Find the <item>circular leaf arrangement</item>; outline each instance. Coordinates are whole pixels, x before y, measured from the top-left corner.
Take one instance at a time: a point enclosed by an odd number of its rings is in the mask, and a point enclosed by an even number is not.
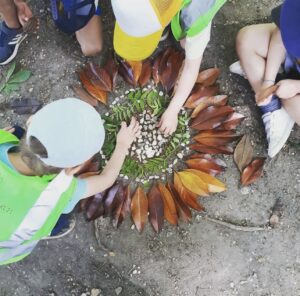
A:
[[[200,72],[195,85],[184,107],[179,114],[179,123],[176,131],[171,137],[164,137],[157,127],[160,117],[166,109],[170,100],[169,94],[176,88],[177,80],[182,68],[184,55],[170,47],[156,56],[155,60],[147,60],[142,63],[118,60],[118,64],[111,58],[103,68],[93,64],[88,65],[78,74],[85,89],[77,86],[73,87],[76,94],[83,100],[95,106],[100,102],[107,105],[107,94],[115,88],[117,73],[130,85],[131,89],[111,103],[108,112],[102,117],[105,122],[106,138],[102,151],[102,168],[113,153],[116,143],[116,136],[122,121],[129,121],[132,116],[136,117],[142,127],[142,136],[134,142],[121,170],[120,181],[107,190],[81,202],[81,208],[86,214],[87,220],[93,220],[99,217],[111,217],[115,228],[122,223],[126,215],[130,214],[138,231],[142,232],[148,219],[156,233],[161,231],[165,219],[172,225],[178,225],[179,219],[188,223],[192,217],[191,209],[202,212],[204,208],[199,202],[197,198],[226,190],[225,185],[214,177],[224,171],[226,164],[220,159],[213,157],[219,154],[231,154],[235,151],[230,144],[241,136],[236,135],[235,130],[245,117],[235,112],[233,108],[227,105],[227,96],[217,95],[219,88],[216,82],[220,74],[219,69],[213,68]],[[234,156],[242,174],[242,184],[253,182],[262,174],[263,160],[257,166],[248,161],[252,157],[246,148],[247,142],[243,140]],[[81,173],[81,177],[89,176],[100,169],[91,161]],[[154,86],[149,82],[152,76]]]

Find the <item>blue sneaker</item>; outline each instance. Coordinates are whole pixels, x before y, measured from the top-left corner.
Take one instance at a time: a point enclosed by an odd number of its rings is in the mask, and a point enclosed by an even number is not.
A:
[[[3,23],[2,21],[0,28],[0,65],[5,65],[12,61],[16,55],[19,47],[21,43],[27,36],[27,34],[22,33],[22,29],[12,29],[8,28],[4,21]]]

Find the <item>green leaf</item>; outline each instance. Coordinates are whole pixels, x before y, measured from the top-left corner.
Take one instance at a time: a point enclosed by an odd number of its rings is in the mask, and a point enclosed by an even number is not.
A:
[[[14,63],[12,63],[6,74],[6,76],[5,81],[8,82],[12,75],[15,70],[16,65],[15,61]]]
[[[19,71],[13,75],[11,77],[8,82],[11,84],[12,83],[21,83],[27,81],[31,75],[31,72],[27,70],[21,70]]]
[[[9,83],[5,85],[4,90],[5,94],[8,95],[13,92],[19,90],[19,88],[18,84],[10,83]]]

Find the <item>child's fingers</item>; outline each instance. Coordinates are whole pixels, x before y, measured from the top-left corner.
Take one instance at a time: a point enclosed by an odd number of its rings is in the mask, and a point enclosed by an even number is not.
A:
[[[134,129],[135,125],[136,127],[137,121],[134,116],[133,118],[132,116],[131,121],[129,125],[129,128],[132,129]]]
[[[127,127],[127,126],[126,122],[122,121],[121,124],[121,129],[123,129]]]

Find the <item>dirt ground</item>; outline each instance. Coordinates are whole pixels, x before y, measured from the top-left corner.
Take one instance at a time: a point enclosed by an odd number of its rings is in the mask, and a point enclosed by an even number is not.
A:
[[[201,200],[210,216],[239,224],[261,226],[268,222],[270,211],[278,198],[282,199],[284,206],[284,214],[280,224],[275,229],[256,232],[248,232],[232,230],[208,221],[195,213],[191,224],[176,227],[165,226],[161,234],[154,234],[149,224],[141,235],[131,228],[132,222],[128,219],[116,232],[108,220],[98,220],[95,225],[86,223],[81,214],[76,214],[78,223],[75,230],[67,237],[57,240],[40,242],[34,253],[21,262],[0,268],[0,296],[23,295],[38,295],[111,296],[115,295],[209,296],[245,295],[262,296],[300,295],[300,154],[299,149],[300,129],[296,126],[287,144],[280,154],[266,164],[263,178],[254,185],[242,190],[239,186],[239,173],[230,157],[224,157],[229,169],[220,177],[228,186],[227,192]],[[15,123],[22,124],[27,117],[14,115],[4,104],[16,96],[37,98],[45,103],[55,99],[73,95],[69,86],[77,80],[75,70],[87,61],[82,55],[74,39],[58,32],[52,23],[47,1],[29,1],[36,15],[41,16],[41,29],[38,36],[31,36],[21,48],[16,60],[34,73],[18,94],[8,97],[0,96],[0,127]],[[215,19],[212,34],[212,39],[204,57],[203,68],[217,66],[222,69],[221,85],[222,93],[230,95],[230,104],[247,116],[239,132],[250,134],[257,155],[267,155],[263,129],[259,114],[253,103],[253,94],[247,81],[229,73],[228,66],[236,60],[234,40],[239,29],[248,24],[268,21],[271,9],[282,1],[252,0],[236,0],[228,2]],[[93,60],[100,63],[111,50],[111,34],[113,27],[113,19],[108,0],[105,0],[103,13],[105,44],[104,55]]]

